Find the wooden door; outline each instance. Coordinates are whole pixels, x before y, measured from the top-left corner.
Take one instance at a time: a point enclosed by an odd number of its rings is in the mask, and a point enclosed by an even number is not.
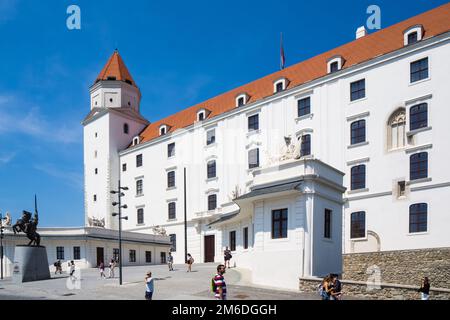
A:
[[[105,263],[104,260],[104,248],[102,247],[97,247],[97,266],[99,266],[101,262]]]
[[[215,254],[215,236],[213,235],[209,235],[211,236],[205,236],[204,239],[204,249],[205,247],[204,256],[204,261],[205,263],[210,262],[214,262]]]

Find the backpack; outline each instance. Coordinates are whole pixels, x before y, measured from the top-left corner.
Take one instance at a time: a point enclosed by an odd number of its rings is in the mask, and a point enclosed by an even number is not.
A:
[[[216,286],[215,282],[215,278],[214,276],[211,280],[211,289],[212,293],[216,293],[217,286]]]

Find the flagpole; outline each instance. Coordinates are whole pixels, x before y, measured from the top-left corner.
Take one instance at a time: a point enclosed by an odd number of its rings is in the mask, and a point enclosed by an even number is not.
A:
[[[283,70],[285,67],[285,57],[283,45],[283,35],[281,31],[280,36],[280,70]]]

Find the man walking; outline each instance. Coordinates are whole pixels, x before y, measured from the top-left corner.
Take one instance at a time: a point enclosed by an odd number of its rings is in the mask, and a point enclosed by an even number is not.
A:
[[[173,257],[171,253],[172,252],[169,252],[168,259],[168,263],[169,271],[173,271]]]
[[[214,283],[215,295],[216,300],[226,300],[227,293],[225,280],[223,274],[224,276],[225,270],[225,265],[221,264],[217,266],[217,273],[213,279]]]

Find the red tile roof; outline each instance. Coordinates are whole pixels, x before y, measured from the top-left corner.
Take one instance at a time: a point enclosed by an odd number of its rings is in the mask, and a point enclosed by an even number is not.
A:
[[[358,39],[334,49],[289,67],[205,101],[149,125],[141,132],[141,144],[159,137],[159,126],[164,123],[170,126],[169,133],[181,128],[188,127],[196,121],[196,112],[203,107],[211,111],[207,118],[212,118],[235,108],[235,99],[237,95],[244,92],[249,95],[248,104],[273,95],[273,81],[285,77],[289,80],[288,89],[327,75],[327,61],[331,56],[340,55],[345,59],[344,69],[399,49],[403,47],[403,32],[411,26],[421,24],[425,29],[424,38],[429,38],[450,30],[450,2],[439,7]]]
[[[96,82],[103,80],[103,81],[108,80],[114,80],[127,82],[136,87],[136,84],[133,79],[121,57],[117,50],[115,51],[101,71],[96,80]]]

